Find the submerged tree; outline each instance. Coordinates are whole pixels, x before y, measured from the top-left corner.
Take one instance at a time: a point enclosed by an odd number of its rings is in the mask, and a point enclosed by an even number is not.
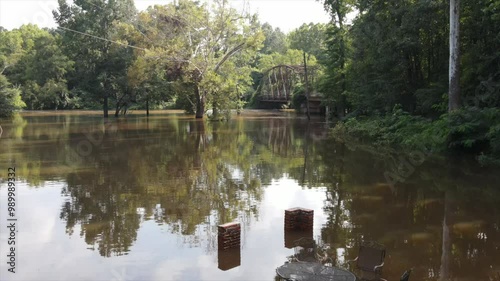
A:
[[[11,84],[4,75],[0,74],[0,117],[7,117],[11,116],[14,111],[22,108],[26,106],[24,102],[21,99],[20,90],[17,88],[12,86]]]
[[[210,5],[206,3],[202,5],[192,1],[184,0],[176,4],[149,7],[147,11],[140,13],[136,24],[132,24],[135,28],[134,35],[126,40],[139,46],[142,50],[136,51],[136,58],[128,74],[135,77],[134,87],[144,89],[151,86],[148,80],[163,80],[179,90],[176,93],[178,99],[186,100],[195,108],[196,118],[202,118],[206,110],[207,104],[213,106],[216,111],[221,108],[226,109],[239,99],[240,95],[250,84],[250,78],[251,69],[248,65],[264,39],[255,15],[241,14],[230,6],[227,0],[217,0]]]
[[[178,61],[183,60],[187,62],[183,71],[183,80],[193,85],[196,108],[196,118],[202,118],[205,112],[207,103],[215,102],[214,106],[217,108],[217,100],[221,90],[218,86],[228,88],[227,84],[239,84],[241,75],[235,75],[223,67],[227,64],[234,64],[240,66],[238,58],[251,56],[260,46],[264,38],[255,16],[240,14],[234,9],[230,7],[227,0],[217,0],[209,8],[207,5],[199,6],[190,1],[181,1],[173,14],[174,19],[184,24],[186,28],[182,29],[182,48],[174,54]],[[229,88],[226,92],[233,99],[238,97],[238,92]],[[249,68],[243,76],[251,76]]]
[[[325,8],[331,15],[332,19],[332,23],[327,31],[328,35],[327,43],[328,45],[327,51],[329,58],[327,65],[327,82],[323,89],[330,104],[334,106],[339,117],[344,117],[347,109],[347,83],[346,66],[348,59],[348,28],[346,24],[346,20],[347,14],[351,11],[353,4],[351,0],[325,0],[324,3]]]
[[[124,84],[128,66],[131,60],[130,50],[122,46],[118,47],[112,41],[116,24],[121,21],[126,22],[133,20],[136,11],[132,0],[100,0],[96,1],[86,0],[75,0],[71,6],[64,0],[59,0],[59,9],[53,13],[63,39],[64,51],[75,63],[75,71],[70,80],[71,84],[76,88],[89,95],[91,99],[97,99],[102,104],[104,117],[108,117],[108,113],[110,98],[116,98],[127,88]]]

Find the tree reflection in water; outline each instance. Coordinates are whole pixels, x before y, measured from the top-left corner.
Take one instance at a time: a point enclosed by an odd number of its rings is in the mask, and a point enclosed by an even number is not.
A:
[[[267,122],[268,127],[262,128],[253,136],[247,134],[248,129],[243,121],[226,123],[206,123],[199,120],[160,122],[142,122],[127,120],[118,123],[118,131],[114,134],[105,133],[102,145],[95,148],[89,156],[85,157],[82,165],[88,169],[80,169],[67,176],[67,185],[62,194],[68,198],[61,211],[61,218],[67,222],[68,233],[72,234],[76,225],[81,225],[81,234],[89,245],[97,245],[101,255],[106,256],[126,254],[136,238],[141,221],[152,219],[168,227],[172,233],[181,234],[189,246],[200,246],[203,239],[208,240],[205,246],[210,253],[216,251],[216,225],[238,219],[249,228],[250,217],[258,217],[258,205],[262,197],[262,180],[269,182],[274,178],[280,178],[291,165],[301,166],[298,161],[288,161],[288,156],[300,153],[300,143],[292,136],[293,129],[286,120],[272,119]],[[259,122],[250,125],[257,128],[263,123]],[[295,140],[296,147],[290,145]]]
[[[500,193],[497,172],[470,165],[468,161],[435,156],[429,158],[393,190],[386,183],[383,172],[397,168],[399,154],[389,148],[375,148],[350,142],[341,143],[332,139],[321,140],[312,136],[318,129],[313,121],[307,129],[307,121],[295,118],[266,116],[262,118],[239,117],[227,123],[206,123],[182,116],[153,115],[149,119],[133,116],[118,120],[116,131],[107,131],[101,119],[88,114],[63,113],[40,115],[27,112],[10,123],[1,124],[4,130],[0,152],[0,161],[6,162],[15,156],[20,173],[31,187],[40,187],[52,180],[67,182],[62,192],[66,199],[59,216],[65,221],[69,235],[76,231],[104,257],[127,254],[137,238],[137,232],[145,220],[152,220],[181,237],[187,245],[201,247],[216,255],[216,225],[235,220],[242,222],[242,245],[245,245],[245,232],[252,227],[251,220],[260,216],[259,208],[266,186],[285,175],[303,185],[304,189],[318,188],[326,192],[323,210],[327,218],[320,232],[322,242],[332,245],[330,255],[339,266],[356,257],[360,241],[375,240],[385,245],[387,250],[384,278],[396,281],[406,269],[413,267],[412,280],[438,280],[447,276],[441,268],[447,268],[448,278],[455,280],[487,280],[500,270]],[[102,144],[93,147],[91,154],[76,161],[69,156],[88,131],[103,134]]]
[[[419,280],[485,280],[494,275],[493,267],[500,262],[500,216],[500,191],[495,184],[499,180],[495,172],[485,171],[469,165],[467,161],[437,157],[428,161],[418,168],[415,173],[393,191],[385,181],[383,175],[386,170],[391,169],[391,160],[398,156],[390,152],[385,155],[379,150],[368,151],[365,146],[334,144],[319,145],[319,154],[325,156],[313,167],[322,167],[326,169],[316,181],[326,182],[327,194],[324,209],[329,218],[321,231],[323,239],[338,249],[330,254],[334,256],[339,252],[346,250],[344,257],[337,256],[337,265],[346,265],[342,261],[355,259],[361,240],[373,240],[385,244],[388,256],[384,268],[384,278],[389,280],[398,278],[407,268],[416,267],[411,277]]]

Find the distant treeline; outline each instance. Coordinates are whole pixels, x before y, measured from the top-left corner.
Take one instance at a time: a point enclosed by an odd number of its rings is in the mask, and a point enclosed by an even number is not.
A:
[[[99,0],[82,0],[69,3],[60,0],[59,7],[53,14],[58,26],[54,29],[42,29],[34,25],[25,25],[13,30],[0,29],[0,115],[8,116],[16,109],[24,108],[32,110],[55,109],[102,109],[105,118],[112,109],[116,116],[130,109],[169,108],[182,108],[201,117],[209,108],[221,113],[233,109],[241,108],[255,99],[263,71],[277,64],[302,64],[303,51],[307,51],[310,66],[317,63],[316,56],[323,56],[326,25],[307,24],[287,35],[266,23],[261,24],[256,15],[244,14],[232,8],[227,0],[212,1],[210,5],[186,0],[172,4],[152,6],[138,13],[132,0],[111,1]]]

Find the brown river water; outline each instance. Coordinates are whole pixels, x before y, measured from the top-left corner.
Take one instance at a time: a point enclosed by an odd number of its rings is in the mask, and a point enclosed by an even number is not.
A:
[[[295,251],[285,245],[284,211],[295,206],[314,210],[313,237],[319,245],[330,244],[328,252],[336,267],[347,267],[347,261],[356,258],[361,241],[375,241],[384,245],[387,251],[382,277],[390,281],[396,281],[407,268],[415,268],[409,280],[500,280],[500,175],[499,170],[483,168],[472,161],[435,155],[423,151],[397,152],[392,149],[336,141],[325,133],[328,125],[318,118],[309,122],[302,116],[274,111],[247,111],[227,122],[200,121],[177,111],[156,111],[148,118],[140,112],[104,122],[100,112],[85,111],[23,112],[11,120],[1,120],[0,153],[0,280],[276,280],[276,268],[284,264]],[[15,166],[16,274],[9,272],[8,255],[8,170]],[[239,252],[217,251],[217,225],[234,221],[241,223],[241,244]]]

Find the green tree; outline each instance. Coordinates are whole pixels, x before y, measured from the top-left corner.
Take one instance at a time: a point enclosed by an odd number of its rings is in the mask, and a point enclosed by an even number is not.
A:
[[[318,24],[310,23],[308,24],[304,24],[299,27],[288,34],[288,39],[290,43],[290,48],[304,51],[306,54],[313,55],[318,59],[320,63],[324,63],[326,59],[326,24]]]
[[[368,1],[360,8],[364,11],[355,19],[347,37],[352,51],[347,53],[348,62],[343,73],[347,74],[345,93],[346,101],[359,111],[372,114],[377,112],[382,113],[390,112],[396,104],[401,104],[404,110],[414,113],[429,114],[436,114],[438,104],[442,102],[442,97],[446,88],[445,63],[447,54],[446,45],[446,15],[443,11],[446,4],[442,1],[424,2]],[[340,85],[340,91],[344,88]],[[424,20],[423,14],[427,15]],[[337,45],[331,44],[332,48]]]
[[[108,117],[109,101],[112,97],[119,106],[123,97],[129,93],[126,84],[126,78],[127,68],[132,58],[130,49],[112,42],[113,36],[116,31],[116,25],[120,22],[127,22],[134,19],[136,11],[132,0],[75,0],[71,6],[64,0],[59,0],[59,10],[52,12],[62,34],[65,52],[75,63],[75,71],[71,78],[71,84],[100,102],[103,106],[104,117]]]
[[[348,61],[348,28],[346,25],[346,19],[347,15],[353,8],[353,1],[349,0],[325,0],[324,3],[325,8],[331,15],[332,19],[332,23],[330,26],[328,44],[329,42],[328,50],[330,61],[328,68],[327,86],[323,87],[323,92],[330,100],[330,106],[333,106],[336,110],[338,117],[343,117],[348,109],[347,100],[347,84],[346,65]]]
[[[263,46],[259,53],[267,54],[278,53],[283,54],[287,51],[288,47],[287,36],[278,28],[274,28],[268,23],[264,23],[262,26],[262,32],[264,33],[265,39],[263,42]]]
[[[185,28],[181,30],[182,48],[175,53],[173,58],[178,61],[185,61],[186,63],[183,68],[183,80],[194,88],[194,95],[196,107],[196,118],[202,118],[205,112],[207,103],[214,102],[213,106],[217,107],[217,100],[220,95],[218,85],[229,90],[231,83],[240,83],[233,80],[242,75],[228,75],[223,66],[229,63],[237,63],[238,57],[250,57],[259,49],[264,38],[259,25],[255,16],[242,15],[230,6],[227,0],[215,1],[210,7],[206,5],[199,6],[190,1],[180,1],[179,5],[175,8],[174,19],[180,22]],[[238,100],[238,91],[230,90],[227,94],[231,94],[231,100]],[[246,75],[250,76],[250,70]]]
[[[275,53],[268,55],[261,55],[258,62],[257,66],[260,71],[264,72],[275,66],[280,65],[290,65],[292,66],[303,65],[303,53],[301,50],[293,49],[289,49],[283,54]],[[314,66],[319,63],[314,55],[310,55],[308,59],[308,66]]]
[[[71,70],[73,63],[62,52],[60,46],[60,37],[46,30],[30,24],[11,31],[4,31],[0,33],[2,40],[0,44],[1,53],[0,60],[3,72],[11,83],[17,86],[21,92],[22,98],[27,104],[30,109],[48,109],[67,108],[72,104],[72,100],[69,95],[65,78],[67,72]]]
[[[175,55],[182,51],[182,30],[187,27],[175,18],[175,6],[171,5],[155,5],[142,12],[137,15],[137,20],[133,24],[121,23],[118,28],[119,31],[117,37],[123,42],[139,47],[134,49],[134,59],[127,71],[128,85],[133,92],[137,102],[145,106],[148,113],[150,105],[156,104],[167,101],[174,97],[174,91],[172,90],[178,86],[175,92],[178,96],[184,96],[186,85],[181,80],[183,74],[182,67],[187,61],[183,59],[177,59]]]
[[[20,32],[16,32],[16,30],[12,31],[2,30],[0,33],[0,74],[2,74],[9,68],[16,64],[18,60],[22,57],[23,53],[23,45],[22,47],[23,40]]]
[[[25,50],[25,54],[12,69],[12,82],[21,86],[23,99],[27,104],[28,108],[33,109],[47,109],[70,108],[76,106],[76,100],[71,97],[67,87],[66,74],[73,69],[73,62],[67,56],[63,54],[60,45],[60,37],[56,34],[52,34],[45,30],[41,30],[39,35],[33,41],[33,46],[30,50]]]
[[[13,87],[4,75],[0,74],[0,117],[10,117],[14,111],[22,108],[26,106],[23,100],[22,102],[19,88]]]
[[[500,18],[500,0],[491,0],[469,1],[461,0],[460,30],[461,62],[460,84],[461,88],[460,94],[462,102],[465,106],[472,106],[480,108],[487,108],[500,107],[500,54],[495,46],[500,45],[500,38],[494,35],[500,33],[500,26],[496,24]]]

